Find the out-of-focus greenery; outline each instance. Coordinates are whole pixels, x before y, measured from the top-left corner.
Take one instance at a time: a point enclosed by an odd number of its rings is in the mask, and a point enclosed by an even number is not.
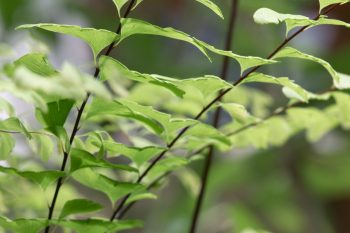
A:
[[[231,232],[239,232],[249,228],[260,229],[276,233],[326,233],[350,231],[350,225],[344,220],[350,213],[350,176],[349,133],[337,128],[313,144],[307,143],[304,133],[297,134],[281,148],[270,148],[258,152],[253,149],[235,150],[229,153],[215,156],[215,163],[210,175],[210,183],[198,232],[208,233]],[[77,24],[90,27],[114,29],[117,24],[112,1],[106,0],[95,1],[91,0],[60,1],[38,0],[0,0],[0,41],[15,47],[18,56],[30,51],[50,50],[50,56],[58,67],[66,60],[76,64],[83,70],[90,71],[94,65],[92,55],[86,46],[78,40],[45,33],[33,33],[24,39],[13,29],[20,24],[46,22]],[[157,73],[170,76],[183,77],[198,76],[209,73],[215,74],[219,72],[222,57],[216,57],[211,64],[193,48],[184,44],[155,37],[139,36],[124,42],[112,54],[131,69],[147,73]],[[198,160],[189,167],[179,171],[163,184],[158,200],[142,201],[128,215],[145,221],[144,232],[182,233],[189,223],[197,190],[202,160]],[[266,7],[283,12],[315,16],[318,11],[318,1],[242,0],[239,4],[239,11],[235,30],[233,51],[239,54],[265,57],[283,38],[284,33],[283,26],[262,26],[254,23],[252,16],[257,8]],[[141,7],[132,12],[132,16],[146,20],[162,26],[171,26],[182,30],[222,48],[226,25],[217,17],[190,0],[144,0]],[[291,43],[303,50],[329,61],[336,69],[350,74],[349,58],[350,50],[350,32],[344,29],[323,26],[308,30]],[[42,191],[15,178],[0,176],[0,213],[9,216],[31,217],[31,211],[46,215],[47,207],[42,205],[42,200],[52,196],[53,190]],[[321,67],[311,62],[290,60],[279,66],[268,66],[265,70],[274,75],[290,77],[310,91],[323,92],[331,83],[329,76]],[[269,106],[270,110],[287,103],[278,89],[267,85],[259,85],[259,89],[269,93],[274,100],[275,106]],[[345,6],[331,15],[349,22],[350,6]],[[231,63],[229,80],[237,80],[239,73],[238,64]],[[216,1],[224,11],[225,23],[228,19],[229,0]],[[61,199],[58,208],[76,192],[67,187]],[[45,38],[48,46],[36,43],[38,38]]]

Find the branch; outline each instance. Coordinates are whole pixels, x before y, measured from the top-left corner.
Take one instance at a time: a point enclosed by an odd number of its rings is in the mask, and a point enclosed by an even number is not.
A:
[[[150,171],[164,156],[169,150],[171,150],[176,143],[190,128],[190,125],[181,130],[177,136],[168,144],[167,148],[157,156],[140,176],[135,183],[139,184]],[[201,118],[205,112],[209,109],[217,102],[229,92],[234,88],[230,87],[221,91],[219,95],[203,108],[202,111],[193,119],[197,120]],[[290,41],[312,25],[308,25],[303,27],[284,40],[267,58],[270,59],[279,51]],[[130,193],[123,197],[116,209],[111,216],[110,221],[116,218],[119,219],[119,214],[122,209],[131,195]],[[246,79],[251,74],[263,66],[257,66],[252,69],[244,75],[240,77],[237,81],[233,83],[233,86],[236,86]],[[326,11],[323,14],[326,14],[330,12],[341,4],[336,4],[331,7]],[[320,12],[313,20],[317,20],[322,15]]]
[[[204,167],[202,173],[200,190],[196,200],[191,222],[189,233],[195,233],[197,227],[199,215],[202,208],[204,197],[206,190],[209,175],[212,165],[213,158],[214,152],[214,146],[210,146],[206,157],[204,163]],[[235,25],[237,16],[239,0],[232,0],[231,5],[230,19],[226,36],[225,45],[225,50],[232,50],[232,42],[234,30]],[[227,80],[229,65],[229,58],[225,57],[223,61],[221,72],[221,79],[225,81]],[[219,126],[222,110],[220,107],[215,110],[213,121],[212,123],[213,127],[217,128]]]
[[[86,105],[91,95],[91,93],[87,93],[86,97],[80,107],[78,111],[77,117],[75,121],[74,125],[69,141],[69,142],[71,146],[79,129],[79,126],[81,119],[83,113]],[[59,178],[57,182],[56,187],[53,198],[50,205],[49,210],[48,216],[47,218],[48,222],[52,219],[53,214],[56,202],[62,185],[64,181],[62,177],[60,178]],[[69,151],[64,151],[64,156],[60,170],[60,171],[64,171],[66,166],[69,155]],[[125,18],[129,15],[136,0],[131,0],[126,11],[125,12],[123,17]],[[112,42],[108,47],[108,48],[104,54],[105,56],[109,56],[113,49],[116,43],[117,42]],[[100,70],[97,66],[94,73],[94,78],[97,79],[100,73]],[[116,32],[118,34],[120,34],[122,25],[121,26],[121,22],[119,22]],[[50,227],[49,222],[48,225],[45,229],[45,233],[49,233],[50,229]]]

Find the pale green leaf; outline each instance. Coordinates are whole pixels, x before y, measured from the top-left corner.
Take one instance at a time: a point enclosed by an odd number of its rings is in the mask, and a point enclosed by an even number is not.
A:
[[[12,136],[11,134],[2,132],[0,130],[0,159],[3,160],[7,159],[7,158],[11,153],[12,152],[16,142]]]
[[[73,199],[75,200],[70,200],[65,203],[59,217],[59,219],[62,219],[70,215],[75,214],[79,214],[83,213],[94,212],[103,209],[103,207],[101,204],[94,202],[90,200],[84,199]]]
[[[290,47],[286,47],[279,52],[273,57],[277,59],[280,58],[297,58],[305,60],[309,60],[318,63],[324,67],[329,73],[331,76],[333,80],[333,84],[339,89],[348,87],[348,83],[345,79],[345,77],[341,78],[338,72],[334,70],[332,66],[327,62],[321,59],[308,54],[302,52]]]
[[[282,77],[278,78],[260,73],[253,73],[245,79],[242,83],[260,82],[265,83],[269,83],[279,85],[283,87],[288,89],[284,91],[286,93],[288,90],[288,97],[292,97],[304,102],[308,102],[310,96],[309,92],[304,89],[293,81],[285,77]]]
[[[263,24],[278,24],[282,22],[286,22],[286,35],[293,29],[297,27],[307,26],[309,28],[320,25],[332,25],[350,27],[350,24],[344,22],[340,20],[332,19],[327,18],[326,16],[321,16],[318,20],[313,20],[305,16],[301,15],[285,14],[279,13],[273,10],[266,8],[259,8],[255,13],[253,17],[256,23]]]
[[[11,220],[7,218],[3,217],[0,217],[0,225],[2,228],[11,232],[20,233],[36,233],[40,232],[43,228],[45,228],[47,220],[37,219],[23,219]]]
[[[195,0],[198,2],[209,8],[211,10],[221,18],[223,19],[224,17],[221,10],[216,4],[209,0]]]
[[[31,53],[23,56],[14,62],[14,65],[18,67],[20,66],[24,66],[25,67],[34,73],[35,73],[42,76],[52,76],[56,74],[57,74],[57,72],[54,67],[50,63],[46,55],[41,53]]]
[[[75,171],[72,175],[75,180],[84,185],[88,187],[102,192],[106,194],[109,198],[112,203],[113,203],[122,197],[130,193],[136,192],[144,189],[143,185],[139,184],[123,182],[116,181],[112,179],[98,173],[96,171],[89,168],[80,169]]]
[[[11,117],[4,120],[0,120],[0,132],[3,131],[15,132],[19,132],[26,136],[26,137],[30,139],[31,137],[31,135],[23,124],[19,119],[15,117]]]
[[[234,121],[238,121],[240,123],[245,124],[257,122],[261,119],[259,119],[251,115],[244,106],[239,104],[233,103],[223,103],[221,104],[220,104],[230,115]]]
[[[118,35],[113,32],[101,29],[87,28],[82,28],[78,26],[69,25],[49,24],[28,24],[24,25],[20,25],[17,29],[25,29],[38,28],[53,32],[67,34],[81,39],[87,43],[91,47],[95,59],[102,50],[110,44],[118,39]]]
[[[50,156],[52,156],[54,151],[54,144],[52,140],[48,135],[38,134],[32,134],[32,139],[29,141],[31,148],[35,154],[40,156],[42,160],[46,162],[49,160]]]
[[[336,101],[337,111],[337,117],[339,120],[339,121],[343,128],[348,129],[350,129],[350,98],[349,94],[344,93],[340,92],[333,92],[332,95]]]
[[[130,70],[125,66],[118,61],[110,57],[102,56],[99,60],[102,79],[115,79],[120,77],[123,78],[131,79],[131,80],[143,83],[148,83],[166,88],[177,96],[182,97],[185,92],[175,85],[170,81],[164,79],[158,78],[153,75],[140,73],[139,72]]]
[[[107,168],[118,169],[133,172],[137,172],[137,170],[136,169],[126,165],[118,164],[114,164],[104,160],[96,157],[88,152],[83,150],[73,148],[70,153],[71,163],[71,167],[70,172],[74,172],[77,170],[84,168],[89,168],[96,167]]]
[[[267,64],[275,63],[274,61],[261,58],[248,56],[246,57],[235,54],[230,51],[226,51],[218,49],[185,33],[169,27],[165,28],[162,28],[144,21],[139,20],[130,18],[122,19],[122,28],[120,42],[130,36],[138,34],[156,35],[174,39],[186,42],[191,44],[201,51],[205,55],[211,60],[209,56],[208,51],[221,55],[230,57],[238,61],[241,66],[241,72],[242,72],[251,67]]]
[[[48,186],[55,182],[58,178],[66,176],[65,175],[65,173],[60,171],[43,171],[39,172],[29,171],[19,171],[13,168],[9,168],[0,166],[0,172],[4,173],[9,174],[17,175],[30,180],[39,185],[45,190]]]

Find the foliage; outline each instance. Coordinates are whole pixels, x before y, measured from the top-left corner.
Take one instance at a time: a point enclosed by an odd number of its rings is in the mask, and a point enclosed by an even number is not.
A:
[[[45,53],[29,53],[2,66],[0,76],[0,91],[28,102],[35,110],[34,116],[39,127],[29,124],[14,112],[13,106],[4,99],[0,98],[0,109],[8,116],[0,120],[0,158],[7,162],[0,169],[6,178],[16,176],[36,184],[45,192],[49,190],[50,210],[48,219],[39,212],[35,217],[15,216],[12,220],[4,216],[0,218],[0,226],[8,232],[49,232],[54,226],[79,232],[116,232],[143,226],[138,220],[120,220],[130,204],[145,199],[157,199],[151,189],[171,173],[184,168],[194,161],[202,159],[208,147],[212,146],[225,153],[237,148],[254,148],[259,149],[281,146],[298,133],[305,132],[309,141],[315,142],[338,126],[348,130],[350,111],[349,100],[350,76],[336,71],[329,62],[291,47],[282,46],[270,57],[243,56],[217,48],[182,31],[169,27],[161,27],[142,20],[125,17],[143,1],[113,0],[120,18],[121,29],[114,32],[103,29],[83,28],[79,26],[43,23],[21,25],[17,29],[39,29],[76,37],[84,41],[91,49],[96,69],[94,76],[84,73],[73,65],[66,63],[60,68],[56,68]],[[151,35],[187,43],[200,51],[209,61],[213,61],[212,54],[227,57],[237,62],[241,68],[239,81],[231,83],[213,75],[180,78],[134,71],[110,56],[110,50],[100,53],[107,48],[115,49],[134,35]],[[276,77],[257,71],[262,67],[284,63],[286,57],[314,62],[326,69],[332,80],[332,85],[325,93],[313,93],[287,77]],[[350,1],[331,1],[320,0],[320,15],[313,19],[300,15],[282,14],[267,8],[258,9],[254,15],[255,22],[261,24],[277,24],[282,22],[286,24],[286,43],[293,38],[293,29],[302,27],[309,28],[321,25],[329,25],[350,27],[348,23],[329,18],[321,13],[332,4],[340,5]],[[95,213],[108,207],[93,198],[83,196],[74,191],[60,190],[66,187],[74,188],[75,182],[94,193],[105,195],[111,203],[114,214],[106,219]],[[267,94],[251,87],[251,83],[276,85],[281,88],[288,102],[286,106],[270,112],[274,99]],[[18,158],[14,149],[19,140],[16,135],[26,139],[36,155],[34,165],[27,165]],[[214,110],[222,108],[231,118],[220,127],[213,127],[208,120]],[[223,14],[219,7],[210,0],[196,0],[222,19]],[[60,170],[44,165],[49,161],[63,158],[63,162]],[[190,187],[197,180],[188,172],[181,175]],[[115,137],[114,132],[123,132],[131,143],[124,143]],[[322,103],[322,108],[313,107],[312,102]],[[55,198],[63,201],[55,207]],[[244,233],[261,231],[246,229]],[[123,17],[121,12],[124,7],[126,12]]]

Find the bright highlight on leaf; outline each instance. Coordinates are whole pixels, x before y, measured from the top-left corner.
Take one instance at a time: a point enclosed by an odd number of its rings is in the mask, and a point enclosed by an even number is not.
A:
[[[260,8],[255,12],[254,16],[254,21],[259,24],[278,24],[284,22],[286,23],[286,36],[293,29],[297,27],[309,26],[309,28],[320,25],[329,25],[342,26],[350,28],[350,24],[336,19],[330,19],[325,16],[321,16],[318,20],[313,20],[305,16],[299,15],[285,14],[279,13],[273,10],[266,8]]]
[[[106,30],[102,29],[86,28],[82,28],[78,26],[69,25],[51,24],[27,24],[25,25],[21,25],[16,29],[25,29],[38,28],[53,32],[65,34],[80,38],[88,44],[91,48],[93,52],[94,58],[95,60],[99,53],[106,47],[110,44],[118,40],[118,35],[113,32]]]

